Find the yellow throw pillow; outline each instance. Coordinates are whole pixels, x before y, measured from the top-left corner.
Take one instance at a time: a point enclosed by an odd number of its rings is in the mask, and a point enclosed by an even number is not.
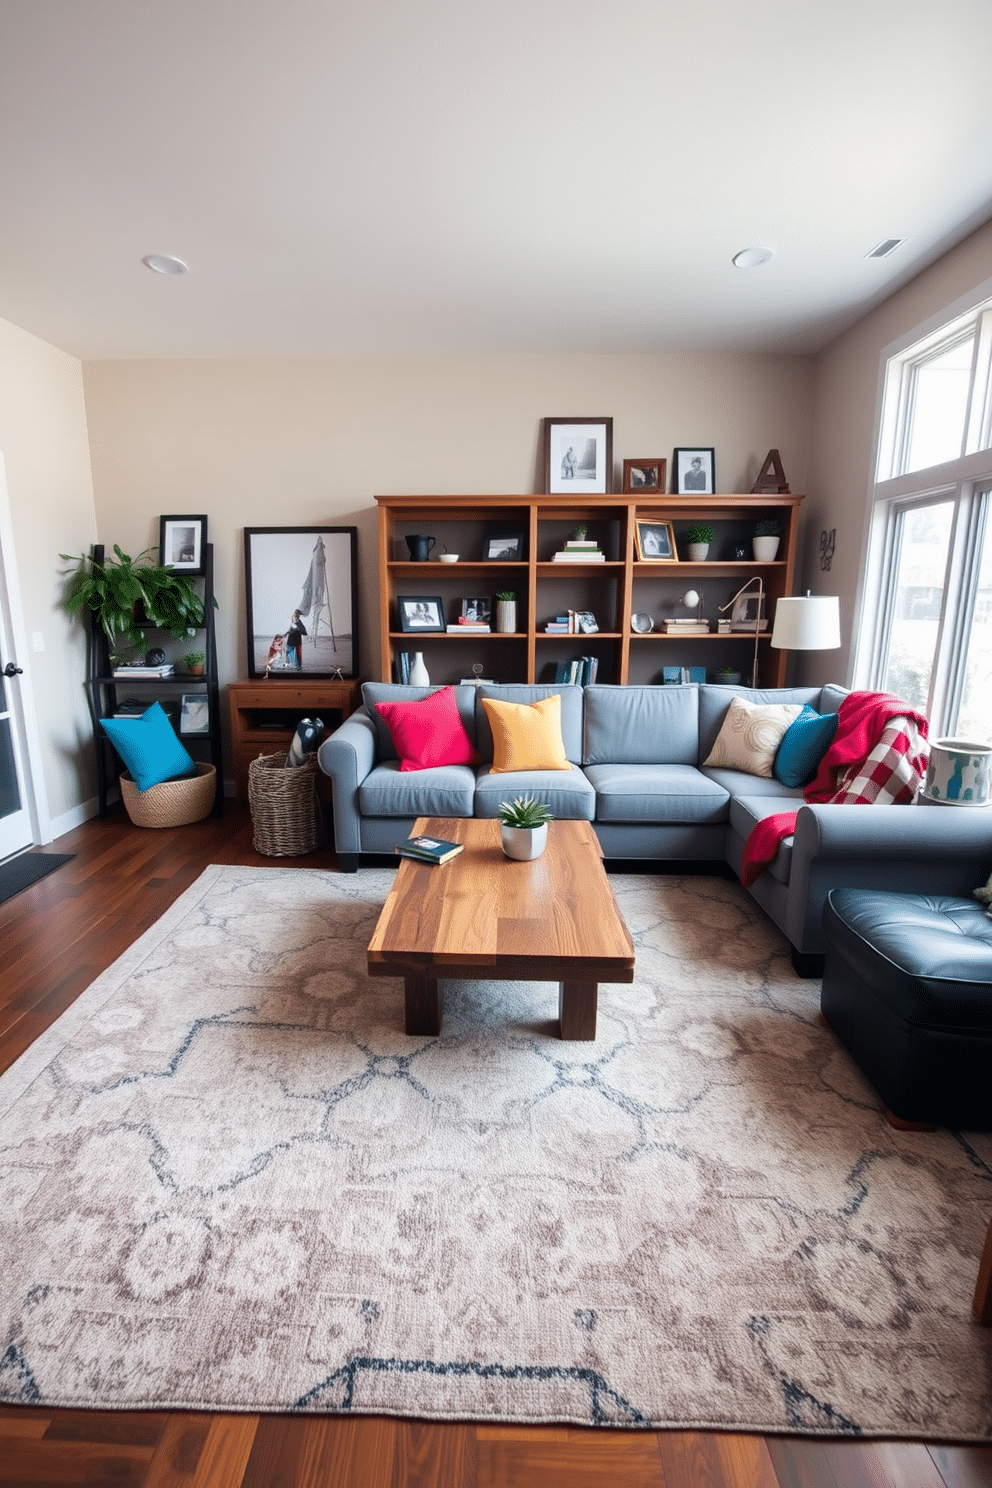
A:
[[[802,711],[801,705],[752,703],[736,695],[731,702],[716,740],[703,766],[734,769],[764,778],[772,778],[774,758],[785,732]]]
[[[566,758],[561,729],[561,699],[559,694],[553,694],[532,704],[516,704],[488,698],[482,698],[493,736],[493,756],[492,773],[534,770],[572,770],[572,765]]]

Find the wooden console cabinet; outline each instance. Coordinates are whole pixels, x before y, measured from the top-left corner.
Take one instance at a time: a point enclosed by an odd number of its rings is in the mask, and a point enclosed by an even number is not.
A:
[[[251,761],[261,755],[287,752],[300,718],[320,716],[328,733],[358,708],[361,702],[361,679],[299,678],[271,678],[232,682],[228,688],[236,798],[245,803],[248,799],[248,771]]]

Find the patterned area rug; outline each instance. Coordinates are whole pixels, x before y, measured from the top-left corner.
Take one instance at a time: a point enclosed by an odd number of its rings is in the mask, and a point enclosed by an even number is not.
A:
[[[597,1042],[564,1044],[556,1035],[557,988],[547,984],[448,983],[442,1037],[409,1039],[402,1031],[402,984],[365,977],[364,951],[392,874],[381,868],[349,876],[306,869],[213,867],[0,1079],[0,1399],[67,1406],[381,1412],[427,1417],[984,1440],[992,1433],[992,1337],[969,1319],[978,1258],[992,1204],[992,1137],[895,1133],[833,1035],[817,1024],[818,984],[794,977],[784,941],[737,884],[717,879],[616,875],[612,881],[638,950],[635,984],[602,988]]]

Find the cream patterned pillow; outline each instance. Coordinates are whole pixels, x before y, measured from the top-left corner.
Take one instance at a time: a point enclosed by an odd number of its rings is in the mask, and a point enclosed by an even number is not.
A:
[[[754,704],[738,696],[732,700],[712,750],[703,764],[712,767],[734,769],[765,778],[772,778],[774,758],[785,732],[802,711],[800,704]]]

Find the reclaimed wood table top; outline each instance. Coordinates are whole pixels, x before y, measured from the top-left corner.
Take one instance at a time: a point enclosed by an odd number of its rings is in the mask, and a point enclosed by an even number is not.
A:
[[[368,949],[368,971],[373,975],[519,980],[633,982],[634,948],[605,872],[599,843],[590,822],[551,821],[546,851],[533,862],[513,862],[501,852],[499,820],[419,818],[410,833],[464,842],[466,850],[440,867],[403,858]]]

